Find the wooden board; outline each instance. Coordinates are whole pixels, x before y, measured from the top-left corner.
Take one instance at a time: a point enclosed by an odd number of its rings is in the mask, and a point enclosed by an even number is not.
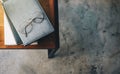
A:
[[[4,14],[3,16],[3,10],[1,4],[0,5],[0,48],[10,49],[11,48],[16,48],[14,49],[19,48],[24,48],[22,49],[27,48],[34,49],[32,48],[37,49],[46,49],[59,48],[59,29],[58,25],[59,27],[58,22],[58,8],[57,10],[58,6],[57,2],[58,4],[57,0],[39,0],[40,3],[48,16],[48,17],[53,25],[53,26],[55,30],[53,33],[43,38],[38,41],[39,44],[37,45],[30,45],[26,46],[20,45],[10,45],[8,46],[4,45],[4,21],[3,23],[4,19],[3,21],[4,17],[3,18]]]

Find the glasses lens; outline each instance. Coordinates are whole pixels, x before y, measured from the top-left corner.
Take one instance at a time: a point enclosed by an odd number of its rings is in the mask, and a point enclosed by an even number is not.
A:
[[[33,27],[31,23],[30,25],[26,26],[22,29],[21,30],[20,32],[23,34],[26,34],[26,32],[29,33],[31,32]]]

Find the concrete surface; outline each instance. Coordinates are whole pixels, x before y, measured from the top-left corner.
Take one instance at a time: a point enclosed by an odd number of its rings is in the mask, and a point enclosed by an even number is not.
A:
[[[120,0],[59,0],[60,30],[60,36],[61,46],[59,50],[56,54],[56,57],[52,59],[48,59],[47,56],[47,51],[45,50],[0,50],[0,74],[120,74],[120,29],[119,31],[120,25]]]

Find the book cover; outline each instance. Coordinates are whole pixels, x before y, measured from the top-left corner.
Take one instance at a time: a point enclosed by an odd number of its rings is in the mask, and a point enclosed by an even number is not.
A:
[[[9,0],[5,2],[4,1],[3,5],[7,14],[10,19],[10,20],[15,28],[15,29],[20,37],[24,45],[26,45],[31,44],[31,43],[36,41],[41,38],[49,34],[54,31],[54,29],[51,24],[48,18],[45,13],[40,4],[38,4],[36,0],[19,0],[21,1],[17,0]],[[27,2],[27,6],[26,4]]]

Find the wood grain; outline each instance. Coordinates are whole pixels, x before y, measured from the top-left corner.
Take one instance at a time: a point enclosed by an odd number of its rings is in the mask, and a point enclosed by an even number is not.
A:
[[[4,45],[4,20],[2,19],[4,19],[3,15],[4,17],[3,13],[3,9],[1,3],[0,4],[0,47],[2,48],[6,47]]]
[[[39,0],[40,3],[48,16],[48,17],[50,20],[55,30],[56,31],[47,36],[39,40],[38,41],[39,44],[37,45],[30,45],[26,46],[20,45],[12,45],[14,46],[8,45],[10,46],[6,45],[8,46],[4,45],[4,26],[3,19],[4,19],[3,15],[3,11],[0,3],[0,48],[8,48],[6,49],[10,48],[8,49],[13,48],[13,49],[16,48],[14,49],[19,48],[24,48],[22,49],[26,48],[24,49],[28,48],[32,49],[30,48],[39,49],[45,49],[58,48],[56,44],[58,43],[55,43],[57,42],[55,41],[60,39],[55,37],[59,37],[57,36],[56,35],[57,30],[58,32],[58,28],[56,28],[56,25],[59,25],[57,24],[55,24],[55,20],[58,20],[54,18],[56,17],[54,16],[58,16],[54,14],[55,10],[54,9],[54,3],[55,5],[54,0]],[[57,41],[58,42],[60,41]]]
[[[3,26],[3,10],[0,2],[0,26]]]

